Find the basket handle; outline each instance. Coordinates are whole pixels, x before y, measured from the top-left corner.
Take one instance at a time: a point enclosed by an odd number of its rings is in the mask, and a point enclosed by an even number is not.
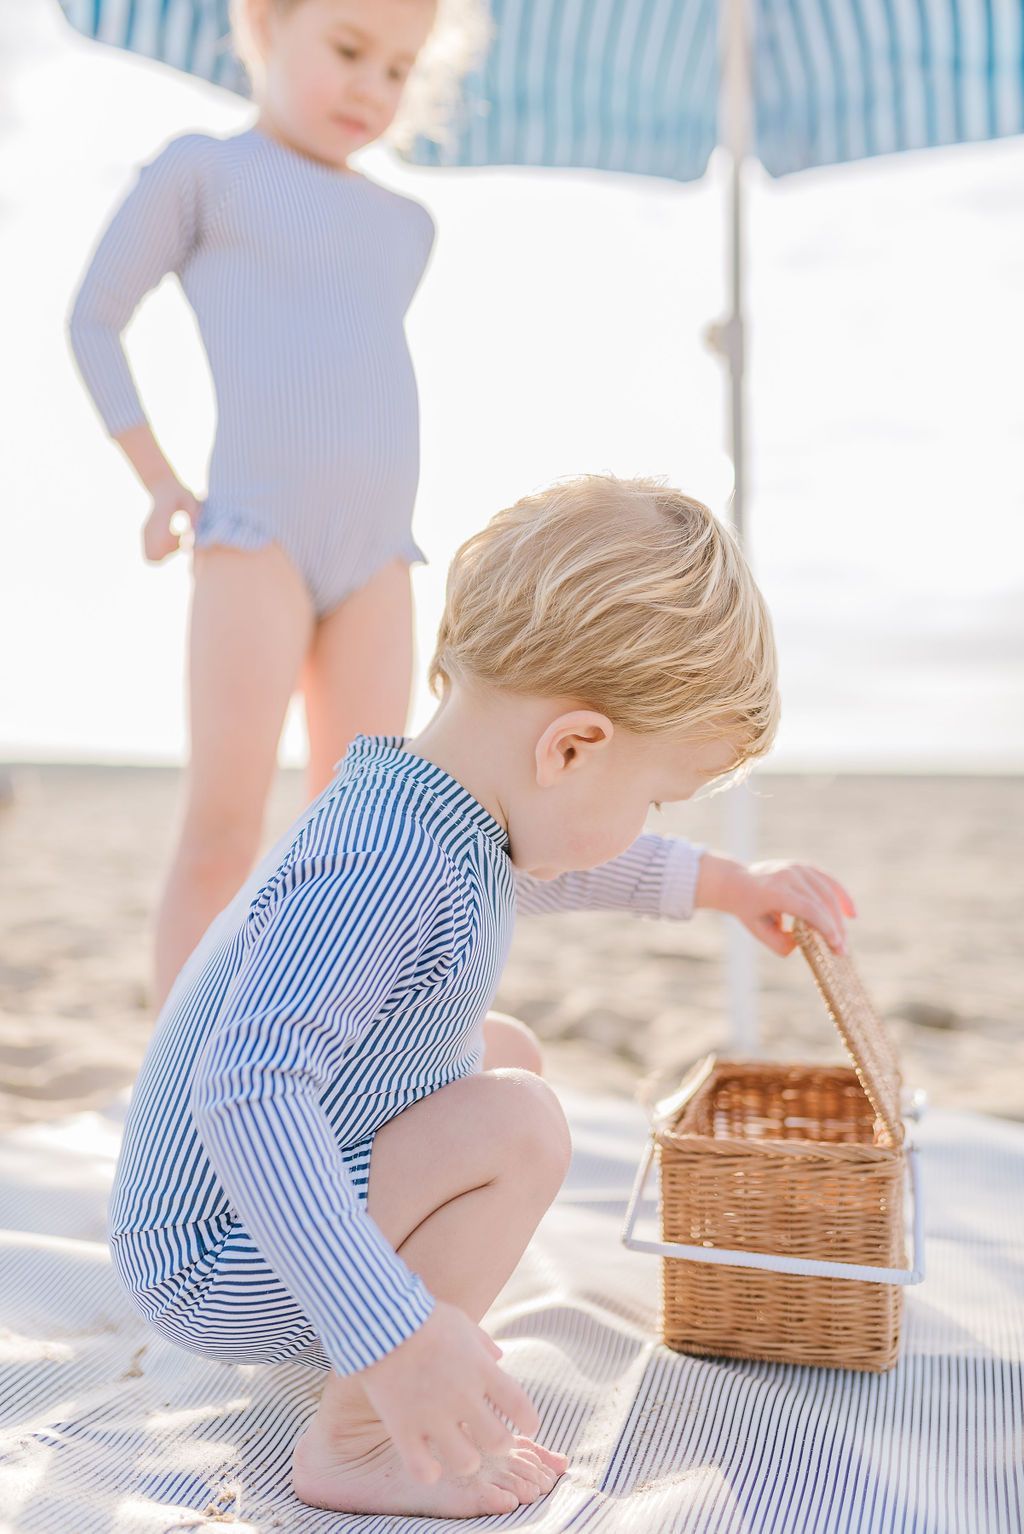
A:
[[[915,1146],[907,1144],[907,1171],[912,1194],[913,1216],[913,1255],[911,1268],[885,1268],[873,1265],[859,1265],[845,1262],[782,1257],[775,1254],[714,1247],[710,1248],[647,1240],[635,1237],[634,1232],[655,1152],[655,1141],[650,1139],[636,1176],[627,1208],[621,1240],[627,1248],[641,1252],[723,1266],[752,1268],[799,1276],[826,1277],[905,1285],[919,1284],[924,1278],[923,1206]]]
[[[697,1093],[711,1078],[717,1063],[717,1057],[711,1053],[697,1062],[688,1073],[679,1088],[671,1095],[655,1103],[650,1111],[654,1128],[672,1128],[681,1116],[685,1108]]]

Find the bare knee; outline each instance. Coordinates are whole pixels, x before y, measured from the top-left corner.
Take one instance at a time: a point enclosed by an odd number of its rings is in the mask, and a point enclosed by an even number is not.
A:
[[[368,1195],[369,1211],[396,1249],[435,1210],[470,1192],[499,1183],[516,1204],[525,1203],[538,1219],[553,1200],[565,1176],[571,1153],[570,1134],[560,1104],[545,1082],[532,1073],[517,1069],[501,1069],[465,1076],[416,1101],[382,1126],[374,1139]]]
[[[488,1071],[504,1068],[517,1068],[539,1075],[543,1075],[543,1058],[539,1043],[533,1030],[516,1018],[503,1013],[489,1012],[483,1024],[485,1047],[482,1069]]]
[[[516,1177],[537,1176],[553,1198],[565,1177],[571,1157],[571,1138],[563,1109],[553,1090],[532,1071],[516,1068],[500,1068],[488,1074],[494,1088],[488,1107],[489,1130],[500,1145],[503,1162]]]

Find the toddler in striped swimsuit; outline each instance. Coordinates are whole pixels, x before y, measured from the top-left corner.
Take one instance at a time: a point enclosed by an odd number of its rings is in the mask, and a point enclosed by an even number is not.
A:
[[[173,140],[144,170],[98,246],[71,313],[70,336],[81,373],[105,423],[153,497],[143,541],[148,559],[159,561],[179,547],[178,523],[194,527],[194,589],[189,632],[190,763],[183,828],[157,922],[155,990],[159,1002],[197,940],[252,867],[286,705],[298,684],[303,690],[310,746],[309,797],[321,791],[355,732],[404,728],[413,665],[409,565],[423,558],[410,529],[419,468],[417,389],[402,323],[431,251],[434,225],[426,209],[349,168],[348,156],[390,128],[419,54],[429,40],[416,80],[421,99],[432,53],[450,52],[451,27],[436,40],[434,0],[246,0],[235,8],[259,112],[255,127],[225,139],[196,133]],[[217,393],[217,428],[203,504],[181,484],[152,434],[120,338],[142,296],[173,271],[197,317]]]
[[[535,1440],[539,1414],[478,1324],[514,1268],[563,1179],[570,1148],[563,1115],[541,1076],[537,1042],[523,1025],[490,1012],[517,913],[601,908],[684,920],[699,906],[731,912],[777,953],[792,949],[783,914],[804,917],[840,948],[851,900],[833,878],[804,864],[743,865],[642,828],[651,805],[688,797],[769,750],[777,723],[776,660],[768,612],[734,541],[702,504],[656,483],[595,477],[566,482],[504,510],[459,550],[451,570],[431,678],[441,706],[418,737],[359,736],[335,778],[272,851],[192,953],[165,1004],[132,1098],[110,1214],[112,1258],[135,1304],[164,1337],[208,1358],[247,1363],[301,1362],[326,1372],[318,1409],[293,1450],[293,1489],[306,1503],[344,1511],[459,1516],[505,1513],[546,1493],[567,1465],[562,1453]]]

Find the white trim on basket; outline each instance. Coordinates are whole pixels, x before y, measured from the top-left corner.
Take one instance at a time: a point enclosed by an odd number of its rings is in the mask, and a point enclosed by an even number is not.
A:
[[[825,1277],[904,1285],[920,1284],[924,1277],[923,1207],[916,1150],[910,1142],[906,1144],[907,1171],[911,1188],[913,1211],[913,1255],[911,1268],[885,1268],[873,1265],[860,1265],[844,1262],[785,1257],[769,1253],[713,1247],[695,1246],[641,1239],[633,1235],[655,1152],[655,1142],[651,1139],[642,1160],[630,1195],[621,1240],[626,1247],[644,1253],[717,1265],[758,1269],[800,1276]]]

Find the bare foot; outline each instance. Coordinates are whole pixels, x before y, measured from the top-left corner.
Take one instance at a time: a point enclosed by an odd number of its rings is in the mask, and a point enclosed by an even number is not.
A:
[[[294,1446],[291,1481],[297,1498],[312,1506],[343,1512],[364,1513],[402,1513],[420,1516],[467,1517],[510,1512],[521,1504],[534,1502],[550,1491],[569,1461],[524,1437],[515,1437],[513,1449],[504,1455],[487,1455],[479,1471],[469,1476],[456,1478],[445,1475],[431,1486],[416,1482],[406,1471],[380,1420],[359,1420],[327,1437],[316,1417]]]

